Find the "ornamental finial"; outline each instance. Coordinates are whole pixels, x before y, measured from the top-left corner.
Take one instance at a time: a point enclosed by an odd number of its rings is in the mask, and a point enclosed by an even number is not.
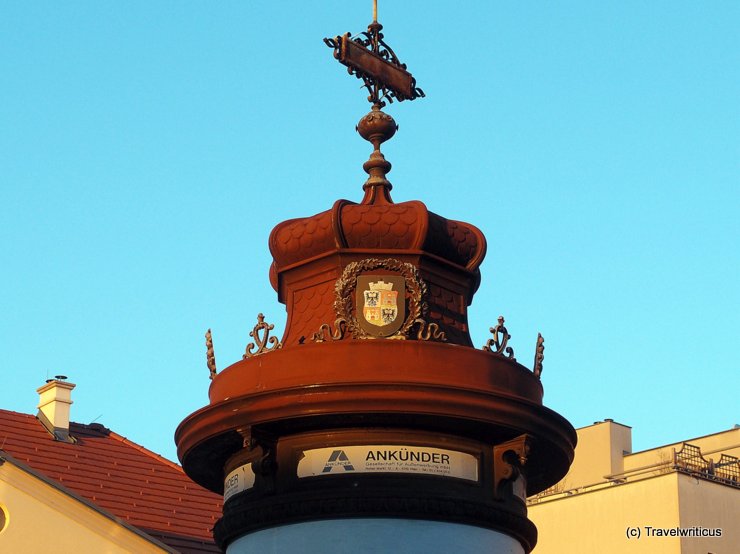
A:
[[[209,370],[209,377],[212,381],[217,373],[216,363],[211,330],[209,327],[205,335],[207,351],[207,366]]]
[[[373,144],[374,150],[369,159],[363,166],[369,177],[363,186],[365,193],[362,204],[388,204],[393,202],[390,197],[391,183],[385,178],[391,167],[380,151],[380,144],[393,136],[398,128],[392,117],[381,111],[387,102],[410,100],[425,96],[424,92],[416,86],[416,80],[384,40],[383,27],[377,20],[377,0],[373,0],[373,20],[367,31],[353,37],[349,33],[331,38],[325,38],[324,42],[334,50],[334,57],[348,68],[348,72],[364,82],[364,86],[369,91],[368,100],[372,105],[372,111],[363,117],[356,128],[361,136]]]

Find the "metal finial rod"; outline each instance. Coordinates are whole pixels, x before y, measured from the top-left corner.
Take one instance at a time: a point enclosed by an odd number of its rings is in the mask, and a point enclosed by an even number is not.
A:
[[[377,22],[377,0],[373,0],[373,21],[374,23]]]
[[[543,367],[544,353],[544,339],[540,333],[538,333],[538,338],[537,338],[535,355],[533,368],[533,372],[536,377],[540,378],[542,371]]]
[[[209,377],[212,381],[217,373],[216,363],[211,330],[209,327],[205,335],[207,351],[207,366],[209,370]]]

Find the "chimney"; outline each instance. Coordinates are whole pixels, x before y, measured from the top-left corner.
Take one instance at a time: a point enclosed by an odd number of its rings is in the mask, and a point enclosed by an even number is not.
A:
[[[71,396],[71,391],[75,388],[75,384],[66,382],[67,377],[63,375],[58,375],[51,379],[47,380],[45,385],[37,389],[39,396],[39,410],[37,417],[48,431],[53,435],[56,440],[72,443],[76,442],[74,438],[69,435]]]

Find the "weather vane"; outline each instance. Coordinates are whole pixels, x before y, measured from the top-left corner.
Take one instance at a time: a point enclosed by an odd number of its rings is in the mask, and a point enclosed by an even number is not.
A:
[[[365,194],[362,204],[392,203],[389,192],[392,186],[385,176],[392,168],[380,151],[380,144],[393,136],[398,127],[392,117],[380,110],[387,102],[410,100],[425,96],[424,92],[416,86],[416,80],[384,40],[383,27],[377,20],[377,0],[373,0],[373,20],[366,31],[354,37],[349,33],[331,38],[324,38],[324,42],[334,50],[334,57],[348,68],[348,72],[364,82],[364,86],[369,92],[368,100],[372,105],[372,111],[360,120],[357,129],[361,136],[373,144],[374,150],[369,159],[363,166],[369,177],[363,187]]]
[[[393,51],[385,42],[381,31],[383,27],[377,20],[377,0],[373,0],[373,20],[366,31],[355,37],[351,37],[350,33],[330,39],[325,37],[324,41],[329,47],[334,48],[334,55],[337,60],[348,68],[348,72],[363,80],[365,86],[370,93],[367,100],[381,108],[385,105],[385,99],[391,102],[395,99],[399,101],[410,100],[425,96],[423,91],[417,87],[415,79],[407,70],[406,64],[401,63]]]

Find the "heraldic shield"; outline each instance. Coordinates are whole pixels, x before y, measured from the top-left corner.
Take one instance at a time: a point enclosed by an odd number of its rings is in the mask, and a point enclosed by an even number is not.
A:
[[[391,335],[400,329],[405,319],[405,282],[403,277],[394,275],[359,275],[357,283],[356,294],[357,318],[360,325],[366,332],[374,336],[383,337]]]

